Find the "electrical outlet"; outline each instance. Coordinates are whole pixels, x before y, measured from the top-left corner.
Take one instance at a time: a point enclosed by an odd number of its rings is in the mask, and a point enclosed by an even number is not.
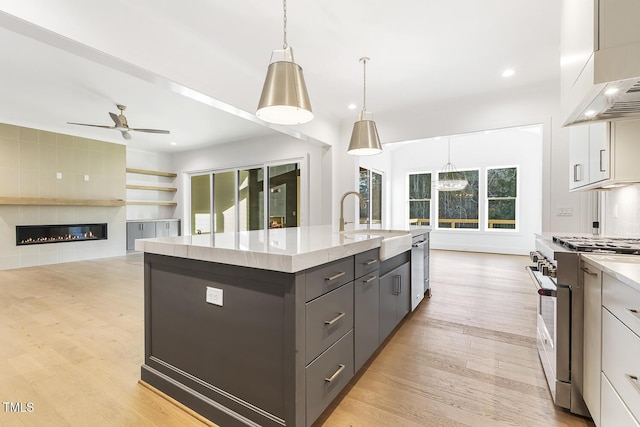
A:
[[[220,306],[223,306],[223,290],[221,289],[211,287],[207,287],[206,290],[206,302],[212,304]]]
[[[556,216],[572,217],[573,215],[573,208],[571,207],[561,207],[556,209]]]
[[[89,175],[84,175],[84,181],[89,181]]]
[[[56,174],[56,178],[58,179],[62,179],[62,174],[61,172],[57,172]]]

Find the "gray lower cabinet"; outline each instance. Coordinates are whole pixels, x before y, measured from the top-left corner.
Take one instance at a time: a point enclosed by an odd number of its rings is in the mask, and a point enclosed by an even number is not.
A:
[[[155,221],[155,237],[170,237],[179,235],[179,220],[168,220],[164,221]]]
[[[298,273],[286,273],[145,253],[145,362],[141,369],[141,379],[219,425],[230,427],[260,426],[265,427],[307,427],[313,424],[409,310],[410,253],[406,253],[385,262],[378,262],[376,251],[344,258]],[[222,305],[209,301],[207,296],[213,288],[223,294]],[[379,279],[379,271],[386,274]]]
[[[127,250],[135,250],[135,240],[143,238],[152,238],[156,236],[155,223],[151,222],[127,222]]]
[[[387,337],[410,310],[410,263],[405,263],[380,277],[380,341],[382,341]]]
[[[371,356],[379,346],[380,342],[380,330],[379,326],[380,312],[379,306],[380,298],[378,269],[354,281],[354,330],[355,334],[354,351],[354,355],[355,371],[357,372]]]
[[[168,220],[129,221],[127,223],[127,250],[130,251],[135,250],[135,239],[162,237],[171,237],[180,235],[180,219],[170,219]]]

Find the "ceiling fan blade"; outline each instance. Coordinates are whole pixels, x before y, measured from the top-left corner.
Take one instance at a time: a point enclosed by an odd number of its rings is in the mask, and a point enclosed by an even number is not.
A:
[[[110,116],[114,122],[116,126],[114,127],[121,127],[119,128],[125,127],[121,121],[118,115],[114,113],[110,112],[109,113]]]
[[[129,130],[134,131],[151,133],[164,134],[170,134],[170,131],[168,130],[152,129],[145,129],[133,128],[129,128]]]
[[[67,122],[69,124],[85,126],[102,128],[109,129],[115,129],[115,126],[97,125],[81,123]]]
[[[125,140],[129,140],[131,139],[131,135],[126,131],[125,130],[121,130],[121,133],[123,137]]]

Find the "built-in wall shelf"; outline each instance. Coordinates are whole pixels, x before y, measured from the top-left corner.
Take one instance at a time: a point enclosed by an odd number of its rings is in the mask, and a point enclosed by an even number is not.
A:
[[[135,185],[127,184],[126,187],[127,189],[148,190],[158,191],[175,192],[177,191],[177,188],[173,187],[147,186],[145,185]]]
[[[158,176],[174,178],[178,176],[176,173],[158,171],[148,170],[130,168],[126,168],[126,172],[129,173],[141,174]]]
[[[128,205],[133,205],[154,206],[173,206],[173,207],[177,206],[177,202],[165,201],[126,201],[127,206]]]
[[[118,207],[125,206],[125,201],[120,199],[79,199],[57,198],[40,198],[18,197],[0,197],[0,205],[16,205],[49,206],[91,206],[114,207]]]

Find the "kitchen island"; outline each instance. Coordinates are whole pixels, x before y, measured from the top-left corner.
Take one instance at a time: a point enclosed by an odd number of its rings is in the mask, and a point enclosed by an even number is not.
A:
[[[333,232],[329,226],[318,226],[141,240],[136,241],[136,250],[145,252],[145,362],[141,369],[142,380],[221,426],[310,426],[410,310],[410,266],[411,232]]]

